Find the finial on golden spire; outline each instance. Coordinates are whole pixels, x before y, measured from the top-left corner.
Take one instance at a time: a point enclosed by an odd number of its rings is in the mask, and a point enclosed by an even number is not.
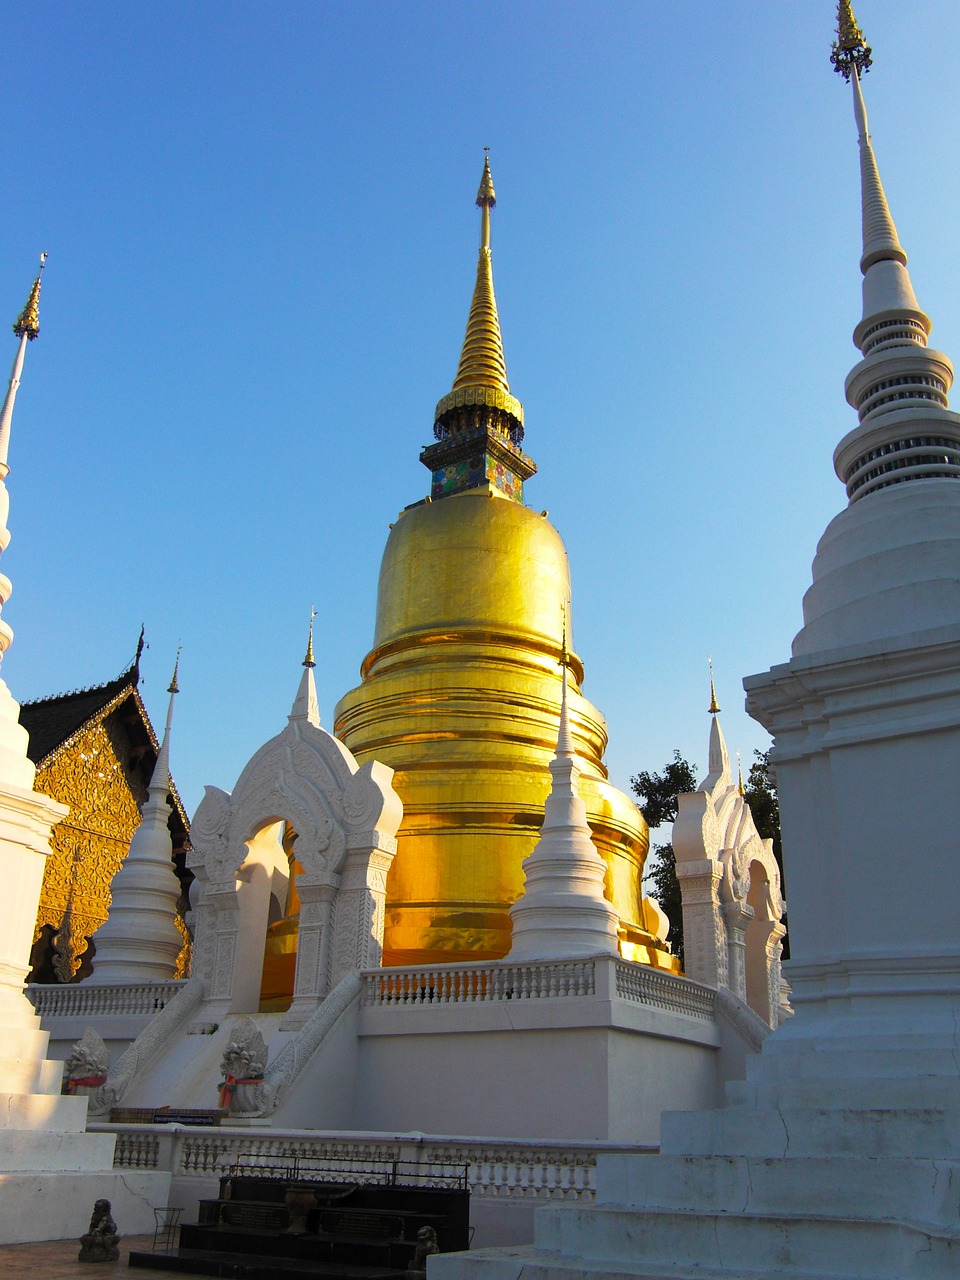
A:
[[[738,792],[742,798],[745,794],[745,789],[743,780],[741,754],[739,747],[737,749],[738,773]]]
[[[305,657],[302,664],[306,668],[314,668],[316,665],[314,658],[313,647],[313,625],[314,619],[317,615],[317,611],[311,605],[308,639],[308,644]]]
[[[567,647],[567,616],[566,603],[561,604],[562,620],[562,640],[560,664],[565,670],[569,664],[569,655]]]
[[[708,662],[710,677],[710,705],[708,710],[710,715],[716,715],[721,711],[717,699],[715,690],[712,660],[712,654],[708,658]]]
[[[496,204],[496,196],[489,163],[489,147],[484,147],[485,154],[484,167],[476,201],[476,206],[493,208]]]
[[[181,652],[182,645],[179,641],[176,655],[175,664],[171,681],[169,686],[167,692],[171,694],[176,694],[180,692],[178,682],[179,657]]]
[[[872,48],[866,44],[862,31],[855,20],[850,0],[838,0],[837,31],[837,40],[833,42],[830,60],[836,71],[848,82],[855,70],[859,79],[872,65]]]
[[[40,265],[38,274],[34,282],[25,305],[13,326],[13,331],[16,336],[26,338],[31,341],[36,339],[39,333],[39,297],[41,285],[41,279],[47,256],[45,252],[40,254]]]

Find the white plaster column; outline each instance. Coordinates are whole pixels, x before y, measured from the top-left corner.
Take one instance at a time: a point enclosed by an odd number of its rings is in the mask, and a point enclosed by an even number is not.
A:
[[[746,1002],[747,994],[746,967],[746,930],[753,916],[753,910],[746,904],[736,900],[722,902],[722,909],[727,938],[728,968],[727,987],[740,999]]]
[[[210,966],[209,974],[201,974],[205,981],[208,1004],[218,1007],[222,1016],[234,1009],[236,989],[235,974],[240,926],[240,906],[237,882],[233,880],[207,883],[202,906],[204,932],[208,933],[204,950]],[[263,935],[259,941],[261,970],[262,964]],[[257,984],[255,1008],[259,1006],[259,978]]]
[[[337,895],[334,927],[332,987],[349,971],[378,968],[381,963],[386,882],[387,873],[396,851],[396,840],[377,831],[352,833]]]
[[[722,864],[709,859],[683,860],[677,855],[676,870],[681,889],[684,933],[684,976],[717,988],[728,984],[727,934],[719,900],[719,888],[723,874]]]
[[[337,893],[337,885],[302,874],[298,877],[297,888],[300,904],[298,939],[293,1000],[280,1026],[284,1030],[298,1030],[315,1011],[318,1004],[327,993],[332,922],[332,906]]]

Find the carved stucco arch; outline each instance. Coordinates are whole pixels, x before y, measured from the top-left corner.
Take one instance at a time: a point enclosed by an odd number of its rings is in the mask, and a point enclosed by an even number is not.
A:
[[[746,1002],[773,1027],[781,1017],[780,980],[780,951],[785,929],[781,921],[785,908],[781,893],[780,873],[770,841],[759,837],[751,812],[731,774],[730,760],[716,716],[710,731],[710,771],[696,792],[680,795],[678,817],[672,833],[683,904],[686,975],[717,987],[726,987]],[[763,914],[758,918],[751,900],[752,868],[759,868],[767,885]]]
[[[294,1005],[291,1010],[294,1021],[306,1017],[346,964],[364,968],[379,963],[382,936],[384,875],[394,854],[402,806],[392,786],[393,771],[375,760],[360,767],[350,752],[307,715],[293,716],[285,729],[258,750],[244,768],[232,794],[209,786],[192,822],[193,850],[189,864],[197,876],[201,897],[196,909],[195,973],[201,970],[211,999],[236,1012],[256,1012],[238,1005],[252,1003],[253,982],[239,973],[239,940],[238,879],[251,843],[265,825],[284,819],[297,831],[296,857],[305,871],[298,881],[301,903]]]

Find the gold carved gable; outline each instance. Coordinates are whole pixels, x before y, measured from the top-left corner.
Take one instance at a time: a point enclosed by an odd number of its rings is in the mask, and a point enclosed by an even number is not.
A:
[[[88,938],[106,921],[110,902],[110,884],[127,853],[132,836],[140,821],[140,807],[146,798],[146,790],[134,770],[128,739],[114,711],[86,728],[41,764],[37,771],[35,789],[71,806],[68,816],[52,830],[51,853],[46,862],[35,933],[37,939],[46,923],[59,930],[53,966],[62,981],[69,981],[76,972]]]

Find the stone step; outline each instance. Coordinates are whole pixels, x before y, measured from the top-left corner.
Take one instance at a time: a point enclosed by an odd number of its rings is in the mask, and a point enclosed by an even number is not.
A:
[[[866,1042],[860,1050],[843,1041],[842,1048],[825,1046],[821,1049],[805,1044],[778,1044],[773,1052],[773,1040],[767,1042],[760,1054],[749,1056],[746,1061],[746,1079],[752,1083],[790,1082],[799,1079],[844,1083],[898,1078],[906,1084],[917,1078],[929,1077],[957,1080],[956,1044],[952,1038],[942,1037],[932,1044],[908,1045],[897,1048],[883,1048],[873,1041]]]
[[[673,1266],[680,1275],[710,1273],[763,1276],[838,1275],[866,1277],[876,1280],[903,1280],[906,1276],[955,1280],[960,1270],[960,1226],[947,1229],[889,1221],[734,1213],[729,1215],[664,1212],[639,1213],[628,1208],[547,1205],[535,1215],[535,1250],[604,1265],[605,1273],[625,1263],[653,1274]]]
[[[82,1132],[86,1127],[87,1100],[83,1098],[31,1093],[0,1093],[0,1131],[11,1130],[32,1130],[68,1132]]]
[[[115,1142],[115,1134],[39,1131],[31,1129],[22,1131],[5,1131],[0,1146],[0,1173],[41,1171],[68,1172],[112,1172]]]
[[[886,1220],[895,1205],[898,1217],[952,1230],[960,1221],[960,1157],[951,1161],[908,1159],[875,1160],[864,1156],[780,1160],[713,1157],[640,1156],[619,1153],[601,1156],[596,1172],[596,1205],[628,1207],[642,1213],[665,1210],[708,1214],[745,1213],[764,1216],[794,1216]]]
[[[27,1057],[21,1058],[6,1055],[0,1058],[0,1081],[8,1092],[48,1094],[59,1095],[62,1087],[63,1063],[57,1060]]]
[[[547,1254],[527,1247],[490,1249],[438,1256],[429,1260],[429,1280],[775,1280],[784,1273],[767,1268],[757,1271],[745,1271],[735,1264],[729,1264],[719,1271],[711,1267],[679,1268],[665,1264],[652,1267],[622,1261],[586,1260]],[[791,1271],[789,1280],[850,1280],[850,1276],[831,1271],[818,1273]]]
[[[665,1112],[661,1118],[661,1150],[664,1155],[735,1156],[782,1158],[853,1155],[862,1157],[953,1158],[960,1149],[960,1113],[947,1110],[916,1109],[837,1112],[832,1110],[730,1108],[700,1112]]]
[[[730,1107],[757,1108],[783,1106],[793,1109],[836,1110],[895,1110],[903,1107],[960,1110],[960,1078],[956,1074],[951,1078],[932,1076],[916,1076],[908,1080],[897,1078],[878,1078],[858,1081],[832,1080],[827,1088],[823,1080],[800,1079],[787,1077],[774,1082],[767,1079],[728,1082],[725,1088],[726,1105]]]
[[[4,1056],[11,1058],[30,1058],[45,1059],[48,1051],[50,1033],[41,1029],[37,1018],[35,1027],[5,1024],[0,1019],[0,1044],[2,1044]]]

